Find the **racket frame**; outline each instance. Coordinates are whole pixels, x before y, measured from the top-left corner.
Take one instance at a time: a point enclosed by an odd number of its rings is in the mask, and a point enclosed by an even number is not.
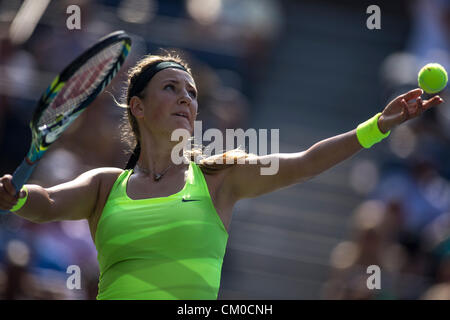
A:
[[[84,52],[71,63],[56,77],[48,88],[44,92],[39,100],[30,122],[30,128],[32,132],[32,140],[31,145],[26,157],[13,173],[12,181],[17,193],[28,180],[39,161],[52,143],[57,140],[60,136],[87,107],[103,90],[111,81],[122,66],[127,57],[131,47],[131,38],[123,31],[117,31],[107,35],[102,38],[95,44]],[[37,125],[43,113],[64,87],[67,81],[91,58],[97,53],[111,45],[123,41],[122,50],[111,68],[93,92],[80,102],[79,106],[63,115],[53,123],[39,127]],[[50,141],[46,138],[53,134]],[[6,211],[0,211],[1,214]]]

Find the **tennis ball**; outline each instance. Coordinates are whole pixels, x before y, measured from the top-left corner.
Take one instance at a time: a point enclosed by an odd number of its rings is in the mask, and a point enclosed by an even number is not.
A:
[[[430,94],[439,92],[443,90],[447,84],[448,76],[446,71],[443,66],[437,63],[429,63],[420,70],[418,74],[418,84],[425,92]]]

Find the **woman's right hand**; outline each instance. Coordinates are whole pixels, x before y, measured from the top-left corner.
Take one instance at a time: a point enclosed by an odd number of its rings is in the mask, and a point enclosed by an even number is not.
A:
[[[96,168],[82,174],[73,180],[49,188],[45,188],[36,184],[26,184],[28,192],[28,198],[22,208],[14,213],[18,216],[35,223],[43,223],[56,221],[89,219],[95,211],[99,197],[100,191],[109,192],[117,178],[124,170],[115,168]],[[18,196],[13,184],[11,175],[7,174],[0,178],[0,210],[11,210],[19,199],[27,196],[27,191],[21,191]],[[109,186],[107,190],[101,189],[101,186]]]
[[[23,189],[17,196],[16,190],[12,183],[12,175],[6,174],[0,178],[0,210],[11,210],[17,202],[19,198],[22,198],[26,196],[26,193]]]

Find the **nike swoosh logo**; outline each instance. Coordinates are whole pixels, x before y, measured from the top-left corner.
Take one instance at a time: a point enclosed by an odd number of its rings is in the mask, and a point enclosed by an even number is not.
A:
[[[183,197],[182,202],[198,201],[199,201],[201,200],[188,199],[184,199]]]

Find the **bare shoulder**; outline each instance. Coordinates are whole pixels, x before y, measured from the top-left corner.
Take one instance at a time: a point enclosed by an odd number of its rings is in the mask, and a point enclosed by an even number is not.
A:
[[[111,167],[103,167],[99,168],[96,168],[88,171],[79,176],[85,181],[89,181],[95,184],[97,188],[97,210],[100,204],[101,207],[102,202],[109,193],[116,180],[119,176],[124,170],[119,168]]]
[[[228,183],[227,180],[230,176],[233,167],[228,166],[224,166],[213,173],[209,173],[205,169],[204,175],[211,198],[214,206],[218,214],[221,219],[223,224],[228,232],[231,221],[232,216],[233,208],[237,200],[233,192],[232,188],[232,184]]]
[[[85,186],[90,186],[89,188],[90,192],[94,192],[95,187],[96,196],[97,210],[100,203],[101,204],[104,197],[108,194],[114,183],[118,177],[124,170],[122,169],[111,167],[102,167],[100,168],[96,168],[85,172],[78,177],[75,181],[77,181],[77,185],[82,187]]]
[[[99,188],[99,192],[98,201],[102,202],[101,201],[103,197],[109,193],[112,187],[117,179],[124,171],[123,169],[112,167],[100,167],[102,168],[97,168],[89,171],[85,173],[91,175],[98,180]]]
[[[93,169],[87,171],[81,175],[93,177],[97,177],[100,179],[106,179],[111,176],[117,176],[121,174],[124,170],[119,168],[111,167],[102,167]]]
[[[208,170],[206,169],[202,170],[205,179],[211,196],[214,200],[219,198],[225,202],[232,203],[233,194],[230,188],[232,184],[228,183],[233,171],[233,166],[226,165],[224,164],[222,168],[218,168],[218,167],[214,170]]]
[[[111,167],[100,167],[102,168],[97,168],[90,171],[92,175],[98,176],[101,182],[107,182],[112,179],[115,181],[120,174],[124,172],[124,170],[119,168]]]
[[[95,242],[95,235],[98,222],[111,190],[117,178],[125,171],[122,169],[111,167],[103,167],[90,170],[84,174],[89,174],[98,179],[99,187],[96,208],[94,213],[88,220],[92,238]]]
[[[99,168],[92,169],[81,174],[77,179],[81,181],[88,181],[95,184],[100,189],[104,184],[108,185],[112,181],[113,184],[116,178],[125,170],[121,169],[112,167],[103,167]]]
[[[243,161],[239,161],[223,171],[221,179],[221,189],[226,193],[229,200],[234,203],[241,199],[254,197],[260,194],[259,190],[265,188],[265,186],[275,186],[279,175],[269,172],[272,166],[272,162],[276,162],[274,167],[277,167],[279,158],[278,154],[274,154],[263,156],[261,156],[250,154]],[[267,167],[269,163],[271,167]]]

